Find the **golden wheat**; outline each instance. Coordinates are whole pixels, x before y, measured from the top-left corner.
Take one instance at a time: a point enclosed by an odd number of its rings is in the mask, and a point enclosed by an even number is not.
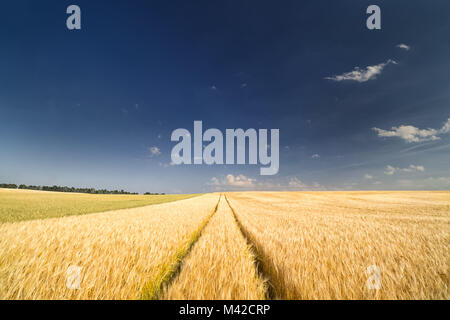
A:
[[[270,298],[295,299],[449,299],[449,268],[450,192],[246,192],[228,194],[227,198],[212,194],[177,202],[87,215],[0,224],[0,299],[234,299],[261,299],[270,292]],[[79,289],[71,288],[71,266],[81,267]],[[255,268],[255,250],[263,276]],[[375,275],[379,282],[379,289],[373,288]]]
[[[222,196],[217,211],[204,230],[201,237],[183,263],[180,273],[171,286],[165,289],[164,299],[264,299],[266,289],[263,281],[259,276],[255,264],[255,258],[245,239],[238,228],[231,211],[225,199]]]
[[[138,207],[168,202],[190,198],[198,195],[190,194],[150,195],[97,194],[70,193],[16,189],[4,189],[0,188],[0,223],[7,222],[14,222],[28,220],[60,217],[64,216],[103,212],[113,210]]]
[[[292,299],[449,299],[449,264],[450,192],[314,192],[256,193],[235,193],[227,195],[245,233],[254,244],[263,261],[263,269],[270,279],[273,291],[273,298]]]
[[[192,241],[192,235],[198,233],[198,228],[210,215],[218,200],[219,195],[212,194],[176,202],[88,215],[0,224],[0,299],[137,299],[144,286],[152,286],[151,281],[160,281],[161,269],[166,269]],[[73,286],[77,280],[71,272],[71,266],[81,267],[79,289]]]

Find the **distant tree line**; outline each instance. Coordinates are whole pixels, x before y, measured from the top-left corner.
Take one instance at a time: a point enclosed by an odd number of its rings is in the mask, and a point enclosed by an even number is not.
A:
[[[43,191],[66,192],[84,193],[95,194],[124,194],[135,195],[139,193],[133,193],[122,190],[110,190],[102,189],[98,190],[94,188],[78,188],[62,186],[44,186],[26,185],[22,184],[18,186],[19,185],[13,184],[4,184],[0,184],[0,188],[19,189],[39,190]]]
[[[5,188],[16,189],[19,187],[15,184],[0,184],[0,188]]]
[[[165,195],[165,193],[155,193],[145,192],[144,195]]]

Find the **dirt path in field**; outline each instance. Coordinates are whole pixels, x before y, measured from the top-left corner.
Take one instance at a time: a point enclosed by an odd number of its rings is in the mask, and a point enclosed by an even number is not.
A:
[[[257,268],[257,259],[252,247],[242,233],[226,197],[222,195],[217,209],[205,228],[200,238],[195,244],[190,252],[182,262],[179,274],[174,279],[164,290],[163,299],[222,299],[226,300],[245,299],[263,299],[268,298],[265,280]]]

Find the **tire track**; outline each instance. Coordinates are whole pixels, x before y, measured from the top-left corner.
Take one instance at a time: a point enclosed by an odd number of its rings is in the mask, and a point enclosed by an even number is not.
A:
[[[276,298],[276,293],[275,295],[276,290],[267,271],[263,260],[262,255],[258,248],[256,244],[252,242],[250,236],[242,224],[237,216],[236,212],[230,203],[226,195],[224,195],[226,201],[233,215],[235,221],[238,226],[241,233],[247,242],[247,243],[255,258],[254,263],[259,275],[261,279],[265,279],[267,285],[266,288],[266,293],[265,297],[268,301]]]
[[[261,278],[255,264],[255,255],[239,228],[225,197],[222,197],[217,210],[204,230],[200,239],[196,242],[188,256],[184,259],[180,271],[169,287],[164,287],[161,299],[180,300],[202,299],[223,300],[261,300],[266,298],[267,285],[265,280]]]
[[[216,205],[209,216],[202,222],[197,231],[192,234],[190,239],[176,252],[171,262],[161,268],[161,271],[151,280],[145,283],[140,293],[140,300],[156,300],[160,298],[164,288],[165,287],[169,286],[179,273],[184,260],[189,254],[193,246],[197,242],[206,226],[217,211],[222,195],[221,194]]]

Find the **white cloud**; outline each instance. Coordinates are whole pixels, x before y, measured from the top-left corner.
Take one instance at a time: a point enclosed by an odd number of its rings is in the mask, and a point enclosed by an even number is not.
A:
[[[424,166],[420,165],[412,165],[412,163],[409,167],[403,168],[394,167],[390,165],[386,166],[384,173],[387,175],[393,175],[397,172],[415,172],[419,171],[420,172],[424,172],[425,170]]]
[[[409,143],[414,142],[420,142],[432,140],[436,140],[440,139],[437,137],[438,131],[434,129],[420,129],[416,127],[408,125],[402,125],[398,127],[394,127],[390,130],[385,130],[374,127],[373,130],[377,132],[379,137],[399,137]]]
[[[212,91],[213,89],[214,91],[218,89],[217,88],[215,85],[213,85],[210,87]]]
[[[313,159],[317,159],[320,158],[320,155],[318,154],[314,154],[310,157]]]
[[[228,174],[223,180],[219,180],[219,179],[215,177],[211,178],[209,185],[222,186],[245,187],[249,187],[254,185],[256,179],[249,178],[242,174],[235,176],[231,174]]]
[[[391,64],[397,64],[397,62],[390,59],[385,62],[377,65],[368,66],[364,69],[357,67],[352,71],[340,75],[336,75],[329,77],[324,78],[326,79],[336,81],[345,81],[347,80],[360,82],[364,82],[375,79],[383,70],[387,65]]]
[[[404,140],[409,143],[414,142],[432,141],[440,139],[439,135],[445,134],[450,132],[450,118],[448,118],[446,122],[441,129],[435,129],[431,128],[425,129],[420,129],[416,127],[409,125],[402,125],[398,127],[392,127],[391,130],[386,130],[375,127],[371,129],[376,131],[379,137],[398,137]]]
[[[229,185],[236,186],[249,186],[253,185],[256,180],[251,178],[249,178],[243,175],[233,176],[232,174],[228,174],[226,177],[226,179]]]
[[[407,172],[417,171],[424,172],[425,170],[424,166],[418,165],[420,166],[413,165],[411,165],[407,168],[402,169],[402,171]]]
[[[311,185],[305,183],[298,178],[292,176],[281,179],[268,179],[264,181],[258,181],[255,179],[247,177],[241,174],[237,175],[229,174],[222,178],[212,177],[207,185],[214,187],[216,191],[230,190],[246,190],[287,191],[310,190],[325,190],[325,187],[314,181]]]
[[[390,165],[389,165],[385,168],[385,172],[383,172],[387,175],[393,175],[397,170],[396,168]]]
[[[450,118],[448,118],[447,121],[440,130],[440,134],[443,134],[450,133]]]
[[[410,49],[410,46],[409,46],[405,44],[401,43],[402,44],[399,44],[395,47],[406,50],[407,51],[411,50]]]
[[[258,183],[255,184],[255,189],[260,190],[283,191],[298,191],[300,190],[304,191],[309,190],[325,190],[325,187],[321,185],[317,182],[313,182],[312,184],[308,184],[296,177],[291,176],[281,180],[270,180]]]
[[[149,150],[151,154],[151,156],[157,156],[161,154],[161,152],[159,148],[155,146],[151,147],[150,146]]]
[[[300,180],[298,178],[294,177],[292,178],[290,178],[288,184],[289,187],[298,188],[307,188],[308,186]]]
[[[369,180],[374,178],[372,177],[374,176],[367,174],[366,174],[365,173],[364,178]]]

